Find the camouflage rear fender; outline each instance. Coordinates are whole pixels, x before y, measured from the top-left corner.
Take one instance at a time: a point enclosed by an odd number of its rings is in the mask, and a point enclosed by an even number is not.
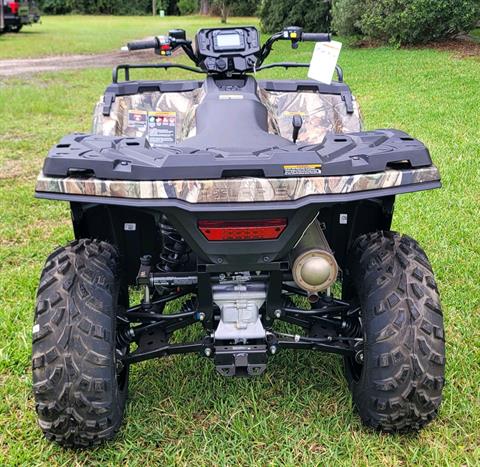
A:
[[[416,169],[398,170],[391,169],[384,172],[343,176],[283,178],[255,178],[251,177],[211,180],[132,181],[126,180],[107,180],[94,178],[58,177],[49,177],[40,172],[35,191],[41,193],[148,200],[159,200],[174,199],[194,203],[230,203],[292,201],[314,195],[328,195],[367,192],[385,189],[440,181],[440,174],[435,166]]]

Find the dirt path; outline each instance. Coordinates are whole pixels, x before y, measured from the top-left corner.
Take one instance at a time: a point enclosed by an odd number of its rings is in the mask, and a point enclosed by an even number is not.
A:
[[[149,63],[159,61],[159,57],[154,54],[150,49],[146,51],[130,52],[125,52],[121,51],[94,55],[77,55],[53,56],[40,58],[0,60],[0,76],[15,76],[35,73],[73,69],[108,67],[123,63]]]

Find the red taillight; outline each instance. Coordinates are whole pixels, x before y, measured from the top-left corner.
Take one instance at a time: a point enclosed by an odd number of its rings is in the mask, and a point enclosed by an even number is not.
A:
[[[14,14],[17,15],[20,7],[20,2],[9,2],[8,5],[13,15]]]
[[[287,219],[282,218],[280,219],[254,220],[228,220],[224,221],[210,220],[202,220],[198,222],[199,229],[208,240],[213,241],[224,241],[265,240],[269,240],[276,239],[280,236],[287,226]]]

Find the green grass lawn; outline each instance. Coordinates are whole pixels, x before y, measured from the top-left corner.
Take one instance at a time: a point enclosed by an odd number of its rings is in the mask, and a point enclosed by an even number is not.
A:
[[[220,25],[219,18],[199,17],[166,17],[136,16],[72,16],[42,17],[42,23],[23,28],[20,34],[15,33],[0,35],[0,58],[29,58],[53,55],[88,54],[117,50],[129,41],[155,35],[164,34],[170,29],[177,27],[185,29],[192,36],[198,28]],[[229,18],[229,24],[245,24],[245,18]]]
[[[378,434],[363,428],[353,408],[338,356],[284,351],[270,360],[266,374],[256,379],[225,379],[217,375],[209,361],[192,356],[151,361],[132,367],[130,396],[125,423],[116,440],[91,451],[68,451],[44,440],[36,424],[30,374],[30,344],[36,286],[45,259],[55,246],[73,239],[67,204],[33,199],[35,179],[48,149],[65,133],[89,130],[93,106],[110,79],[110,69],[101,69],[38,75],[0,81],[0,336],[0,465],[232,465],[480,465],[480,225],[478,212],[480,204],[480,60],[459,59],[435,50],[356,49],[344,48],[341,59],[346,78],[360,101],[368,129],[394,127],[409,132],[427,144],[442,173],[443,190],[399,196],[393,227],[416,238],[423,245],[433,264],[443,301],[447,342],[447,383],[439,418],[417,435],[395,436]],[[128,39],[157,31],[151,18],[66,18],[46,18],[35,38],[19,35],[1,38],[1,54],[14,55],[15,47],[31,55],[52,53],[51,38],[68,35],[68,24],[76,30],[75,38],[84,30],[89,42],[74,52],[89,52],[116,48]],[[283,44],[277,47],[273,59],[308,60],[312,48],[303,44],[295,54]],[[264,77],[304,77],[305,72],[276,70]],[[198,18],[184,21],[192,31],[204,24]],[[188,72],[170,72],[172,78],[189,77]],[[179,25],[163,20],[162,30]]]

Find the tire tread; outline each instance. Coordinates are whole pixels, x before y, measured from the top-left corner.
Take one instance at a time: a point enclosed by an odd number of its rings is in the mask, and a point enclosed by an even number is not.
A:
[[[365,345],[363,371],[358,381],[353,376],[346,361],[347,375],[355,404],[363,421],[367,425],[386,432],[417,430],[436,417],[441,401],[441,394],[444,383],[445,343],[440,300],[432,269],[426,255],[414,239],[394,232],[382,231],[363,235],[356,240],[351,250],[348,275],[362,307]]]
[[[126,398],[126,387],[120,390],[116,381],[114,332],[119,269],[118,255],[114,247],[101,240],[81,239],[57,249],[48,257],[40,280],[35,315],[35,324],[38,330],[33,336],[32,362],[33,376],[33,387],[39,424],[46,437],[68,447],[82,448],[92,446],[114,437],[121,425]]]

